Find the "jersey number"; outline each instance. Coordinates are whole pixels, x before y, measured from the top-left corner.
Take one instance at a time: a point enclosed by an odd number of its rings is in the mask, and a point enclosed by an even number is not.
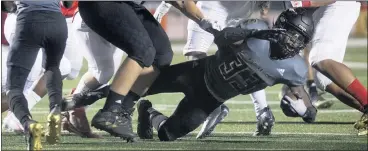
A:
[[[240,56],[237,55],[235,60],[228,61],[228,60],[225,61],[219,65],[219,69],[222,76],[224,80],[228,82],[236,91],[240,93],[249,91],[253,87],[255,86],[251,85],[259,82],[259,80],[252,75],[255,74],[241,59]]]

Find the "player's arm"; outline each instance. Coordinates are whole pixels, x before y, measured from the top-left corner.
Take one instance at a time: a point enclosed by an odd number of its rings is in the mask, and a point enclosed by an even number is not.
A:
[[[336,2],[336,0],[325,0],[321,1],[317,0],[311,1],[306,0],[308,1],[290,1],[293,7],[319,7],[328,5]]]
[[[221,28],[217,23],[216,21],[205,18],[204,16],[198,7],[197,7],[195,2],[193,1],[167,1],[167,3],[169,3],[173,6],[178,9],[185,15],[190,19],[197,23],[202,29],[210,33],[214,34],[220,30],[221,30]]]
[[[172,5],[173,6],[178,9],[185,15],[190,19],[194,21],[199,24],[204,18],[203,14],[202,13],[196,5],[194,1],[187,0],[189,1],[166,1],[166,3],[168,3]]]
[[[170,9],[172,5],[164,1],[162,1],[160,5],[156,8],[154,15],[153,15],[155,19],[159,22],[161,22],[162,18]]]
[[[288,85],[289,88],[285,93],[281,101],[281,106],[280,106],[285,114],[285,115],[293,117],[298,117],[298,116],[302,117],[304,121],[309,123],[314,122],[316,115],[317,111],[315,107],[313,106],[309,97],[309,96],[305,90],[303,85],[298,86]]]
[[[266,40],[273,42],[279,42],[280,38],[284,35],[286,35],[285,30],[283,29],[271,29],[265,30],[249,29],[245,29],[237,27],[227,27],[222,30],[216,33],[215,36],[215,41],[214,39],[215,44],[219,46],[219,47],[226,46],[234,44],[236,45],[241,43],[248,38],[256,38]]]

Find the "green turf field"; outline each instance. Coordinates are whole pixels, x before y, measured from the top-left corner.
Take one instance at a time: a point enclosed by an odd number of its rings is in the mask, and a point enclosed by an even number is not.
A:
[[[234,98],[226,103],[231,110],[227,118],[217,126],[212,136],[201,140],[196,140],[195,137],[199,129],[180,139],[174,142],[159,142],[156,135],[154,140],[142,141],[133,144],[129,144],[118,138],[112,137],[103,132],[98,132],[105,137],[102,139],[85,139],[65,132],[62,138],[61,144],[55,145],[48,145],[44,143],[44,150],[367,150],[367,136],[357,136],[352,124],[360,118],[360,113],[339,102],[330,95],[324,95],[325,98],[335,100],[335,104],[329,109],[319,110],[316,122],[312,124],[306,124],[299,118],[289,118],[284,115],[279,106],[279,102],[278,93],[281,86],[280,85],[266,89],[267,97],[268,102],[276,118],[276,123],[273,129],[271,136],[265,137],[252,137],[252,134],[255,129],[255,115],[252,103],[249,96],[241,96]],[[167,115],[171,114],[182,97],[182,94],[163,94],[159,95],[146,97],[153,102],[155,108]],[[7,150],[25,150],[25,145],[23,136],[18,136],[13,133],[2,133],[2,149]],[[348,49],[345,61],[352,62],[367,63],[367,48]],[[45,124],[46,118],[48,111],[48,99],[44,99],[32,110],[33,118]],[[362,82],[367,86],[367,68],[353,69],[353,71]],[[87,113],[90,120],[93,116],[105,101],[101,99],[98,103],[88,107]],[[68,93],[70,89],[76,86],[79,79],[71,81],[64,81],[64,92]],[[176,54],[174,60],[174,64],[186,60],[180,54]],[[133,117],[134,121],[134,130],[136,126],[137,113],[135,112]],[[85,64],[81,73],[86,72],[86,66]],[[3,119],[6,114],[2,114]]]

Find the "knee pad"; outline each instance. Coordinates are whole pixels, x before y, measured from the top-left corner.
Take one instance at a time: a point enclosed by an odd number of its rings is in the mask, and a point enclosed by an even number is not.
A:
[[[153,63],[155,59],[156,53],[156,51],[153,46],[152,48],[144,50],[140,49],[132,53],[128,53],[128,57],[136,61],[142,68],[146,67],[150,67]]]
[[[325,91],[326,87],[332,83],[332,81],[327,77],[320,72],[318,71],[315,72],[314,80],[317,86],[320,90]]]
[[[160,68],[168,66],[170,66],[171,62],[172,62],[173,56],[174,55],[172,50],[169,50],[165,52],[165,54],[160,55],[156,55],[156,57],[154,63],[155,66],[160,69]]]

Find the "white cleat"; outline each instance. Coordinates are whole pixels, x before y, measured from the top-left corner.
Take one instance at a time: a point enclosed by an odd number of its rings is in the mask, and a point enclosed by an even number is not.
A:
[[[313,106],[314,106],[318,109],[326,109],[331,107],[334,103],[332,100],[319,100],[315,102],[313,102]]]
[[[3,124],[2,128],[4,131],[5,132],[13,132],[17,134],[22,134],[24,133],[24,129],[22,125],[12,112],[9,111],[7,115],[3,120]]]
[[[229,108],[225,105],[224,104],[222,105],[216,109],[208,116],[196,138],[198,139],[202,139],[210,135],[218,123],[219,123],[227,116],[229,112]]]

